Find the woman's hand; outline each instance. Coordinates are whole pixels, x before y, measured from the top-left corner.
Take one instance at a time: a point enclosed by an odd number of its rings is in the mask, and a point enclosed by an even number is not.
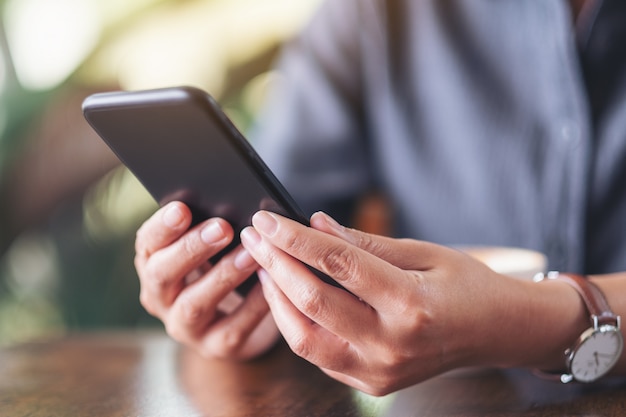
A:
[[[249,277],[259,267],[249,253],[240,246],[226,255],[215,265],[210,265],[207,260],[225,248],[233,239],[233,229],[225,220],[217,218],[210,219],[188,230],[191,222],[191,212],[183,203],[173,202],[156,212],[137,232],[135,264],[141,284],[140,301],[149,313],[162,320],[168,333],[176,340],[197,350],[205,356],[239,359],[247,359],[258,355],[269,349],[278,338],[278,333],[259,285],[255,286],[245,298],[234,292],[235,288]]]
[[[553,357],[561,358],[564,342],[550,326],[558,324],[566,326],[559,318],[547,318],[537,327],[532,312],[535,308],[539,312],[572,303],[574,320],[578,318],[576,307],[580,305],[576,294],[565,286],[550,285],[542,286],[499,275],[475,259],[457,250],[415,240],[385,238],[344,228],[322,213],[312,215],[310,228],[272,213],[260,212],[253,217],[253,226],[242,231],[242,243],[263,269],[259,271],[264,293],[278,326],[294,352],[317,365],[334,378],[363,391],[377,395],[389,393],[453,368],[470,365],[507,365],[552,363]],[[350,292],[325,284],[301,263],[308,264],[332,277]],[[530,344],[541,339],[546,349]]]

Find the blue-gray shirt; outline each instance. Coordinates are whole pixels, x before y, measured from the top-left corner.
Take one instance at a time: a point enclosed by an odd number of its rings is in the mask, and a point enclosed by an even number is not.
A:
[[[626,77],[618,75],[610,87],[613,93],[597,118],[593,115],[582,69],[572,13],[567,0],[331,0],[325,3],[299,37],[288,45],[279,63],[280,76],[253,138],[264,159],[307,212],[348,203],[370,189],[384,189],[393,203],[397,235],[450,244],[508,245],[531,248],[548,254],[550,269],[598,274],[626,269]]]

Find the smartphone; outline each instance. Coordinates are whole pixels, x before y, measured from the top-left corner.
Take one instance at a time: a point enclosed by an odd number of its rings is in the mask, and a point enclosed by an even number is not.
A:
[[[235,230],[235,238],[230,246],[209,261],[215,263],[226,253],[240,243],[239,232],[251,223],[251,216],[260,209],[272,211],[307,225],[308,219],[287,191],[262,160],[248,141],[228,118],[214,98],[203,90],[192,87],[172,87],[139,91],[119,91],[94,94],[84,100],[82,107],[86,120],[123,163],[139,180],[160,206],[176,200],[188,205],[193,215],[193,225],[212,217],[221,217],[228,221]],[[254,283],[255,276],[250,278],[237,291],[245,294]],[[325,281],[336,285],[335,281],[318,272]]]

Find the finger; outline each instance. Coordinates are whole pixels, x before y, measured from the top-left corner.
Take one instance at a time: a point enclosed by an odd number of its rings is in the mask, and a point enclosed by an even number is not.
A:
[[[295,307],[271,277],[269,272],[263,269],[258,271],[258,273],[265,298],[271,309],[275,322],[292,351],[299,356],[320,367],[337,370],[350,369],[358,359],[355,349],[343,338],[333,333],[309,318]]]
[[[411,239],[396,239],[367,233],[354,229],[342,226],[327,214],[322,212],[312,214],[310,221],[311,227],[340,238],[402,269],[409,270],[430,270],[437,264],[442,247],[428,242],[424,242]]]
[[[261,286],[256,284],[236,309],[216,322],[208,328],[201,341],[202,349],[215,356],[226,358],[235,356],[242,359],[249,357],[251,352],[246,351],[246,347],[251,348],[260,344],[266,345],[277,339],[278,333],[273,324],[273,320],[269,312],[269,307],[263,296]],[[250,339],[255,339],[254,343],[250,343]]]
[[[145,260],[154,252],[168,245],[180,237],[190,226],[192,219],[191,213],[188,207],[180,202],[172,202],[157,211],[138,229],[135,242],[135,249],[138,258]]]
[[[252,222],[254,227],[263,237],[260,242],[268,242],[285,253],[327,274],[376,310],[387,308],[398,297],[408,292],[415,284],[415,276],[335,236],[314,229],[273,213],[261,211],[253,216]],[[286,257],[261,244],[259,248],[265,248],[257,254],[251,249],[253,245],[251,241],[250,247],[246,247],[262,266],[267,268],[268,263],[276,271],[280,271],[280,266],[286,264]],[[279,284],[286,293],[289,285],[298,285],[294,279],[287,282],[281,280]],[[323,290],[330,294],[330,290]],[[306,285],[310,286],[310,280]]]
[[[210,258],[226,247],[232,240],[234,232],[231,226],[224,219],[214,218],[206,221],[191,229],[174,242],[152,254],[141,270],[140,277],[144,299],[151,298],[160,305],[166,307],[170,306],[184,285],[185,276],[203,264]]]
[[[255,261],[243,247],[239,246],[225,256],[214,266],[208,270],[192,283],[184,288],[176,298],[172,305],[168,320],[172,324],[168,331],[178,342],[191,341],[199,337],[215,319],[218,308],[225,313],[230,313],[236,310],[241,303],[241,298],[232,292],[256,270],[257,266]]]
[[[242,242],[263,268],[270,273],[280,289],[301,314],[333,333],[350,340],[358,339],[365,329],[359,327],[354,323],[366,323],[371,324],[377,322],[377,315],[370,305],[344,290],[327,284],[322,281],[300,261],[273,246],[268,242],[263,240],[253,228],[247,228],[242,233]]]

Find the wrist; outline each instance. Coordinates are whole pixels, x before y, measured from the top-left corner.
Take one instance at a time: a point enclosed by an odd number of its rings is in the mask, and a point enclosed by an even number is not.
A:
[[[584,304],[590,324],[565,351],[565,364],[566,372],[549,373],[550,379],[560,379],[564,384],[571,381],[584,382],[594,382],[609,373],[614,367],[621,356],[623,347],[623,339],[620,329],[620,316],[615,314],[611,308],[602,290],[585,276],[569,273],[561,273],[554,271],[547,274],[539,274],[534,281],[541,282],[547,279],[565,283],[572,287],[579,295]],[[546,375],[544,371],[538,374]]]
[[[564,370],[565,358],[564,353],[589,325],[589,316],[579,294],[567,283],[556,281],[547,281],[540,285],[531,281],[522,281],[504,277],[513,281],[517,288],[513,288],[515,292],[504,307],[509,313],[508,331],[500,333],[499,346],[500,361],[497,365],[508,367],[521,367],[557,370]],[[494,354],[494,359],[497,360],[498,356]]]

